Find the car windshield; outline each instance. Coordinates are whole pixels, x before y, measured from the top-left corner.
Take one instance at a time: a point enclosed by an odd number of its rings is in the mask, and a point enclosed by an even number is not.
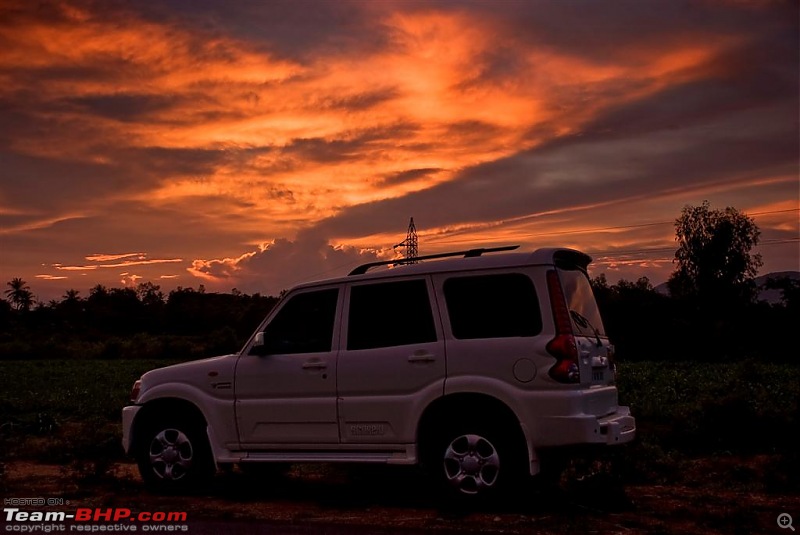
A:
[[[585,336],[605,336],[605,331],[589,280],[586,274],[581,269],[559,269],[561,282],[570,312],[576,333]]]

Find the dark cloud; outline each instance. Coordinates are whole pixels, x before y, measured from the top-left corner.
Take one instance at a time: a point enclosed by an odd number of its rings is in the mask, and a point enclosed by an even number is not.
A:
[[[647,97],[607,108],[599,117],[583,128],[584,135],[595,135],[607,139],[620,136],[629,136],[669,128],[680,128],[703,123],[748,109],[753,110],[761,107],[780,106],[786,110],[786,116],[778,119],[778,124],[791,128],[796,122],[800,90],[800,66],[797,49],[788,54],[783,40],[767,40],[731,49],[696,70],[710,72],[712,76],[672,85]]]
[[[353,265],[376,258],[374,252],[332,248],[331,241],[392,232],[412,214],[423,228],[461,226],[479,228],[530,214],[612,203],[622,212],[634,201],[699,187],[798,174],[800,5],[795,2],[564,2],[292,1],[220,3],[214,0],[169,0],[139,4],[121,0],[82,0],[32,3],[19,0],[0,7],[0,79],[0,230],[29,229],[1,234],[4,270],[57,260],[76,263],[89,251],[139,250],[159,258],[206,259],[195,266],[197,275],[250,290],[276,292],[299,279],[341,274]],[[412,183],[418,190],[403,196],[351,207],[352,198],[380,198],[384,193],[367,187]],[[452,31],[453,22],[480,36],[473,45],[440,46],[438,30]],[[501,103],[506,96],[519,117],[475,113],[475,108]],[[48,49],[49,37],[75,41],[81,53]],[[345,196],[323,178],[353,174]],[[424,57],[431,45],[437,72],[407,59]],[[515,105],[529,95],[546,111],[543,115]],[[762,202],[767,206],[784,193],[796,200],[796,188],[782,187]],[[355,66],[358,84],[329,66]],[[293,240],[278,238],[269,248],[256,250],[253,243],[294,234],[304,228]],[[659,235],[642,235],[642,244],[657,246]],[[452,180],[428,187],[438,172]],[[315,224],[310,219],[337,210],[337,215]],[[585,220],[588,227],[603,217],[593,211]]]
[[[530,64],[526,58],[520,55],[518,50],[508,46],[499,46],[499,47],[484,51],[474,58],[473,63],[479,72],[466,80],[461,81],[456,85],[456,89],[464,91],[485,86],[504,86],[508,85],[517,86],[522,82],[520,74],[526,77],[532,76],[531,71],[535,71],[536,66]]]
[[[445,136],[450,137],[455,137],[462,140],[467,140],[490,139],[502,131],[502,127],[485,121],[471,120],[460,121],[446,125],[445,132]]]
[[[73,98],[65,100],[74,106],[75,110],[125,122],[138,120],[173,107],[180,100],[178,96],[170,95],[146,94],[111,94],[109,95],[97,95]]]
[[[329,96],[311,104],[309,108],[340,109],[350,111],[364,111],[386,102],[390,101],[398,97],[401,94],[397,88],[388,88],[386,89],[378,89],[355,94],[339,96]]]
[[[304,138],[296,139],[281,149],[282,153],[287,156],[310,162],[325,163],[339,162],[364,156],[365,151],[377,149],[383,143],[389,143],[394,145],[402,142],[403,138],[409,137],[417,131],[418,126],[411,123],[398,123],[391,125],[382,126],[351,132],[344,132],[340,138]]]
[[[357,139],[347,140],[316,138],[309,138],[307,139],[295,139],[281,150],[284,154],[298,158],[305,161],[311,161],[319,163],[332,163],[352,159],[359,156],[359,152],[363,147],[363,142]]]
[[[273,0],[269,2],[251,2],[237,3],[235,7],[212,0],[168,0],[160,2],[149,2],[136,4],[135,8],[145,19],[174,25],[211,34],[234,35],[253,46],[281,57],[303,62],[307,62],[320,56],[350,54],[362,55],[384,50],[390,41],[385,28],[377,22],[368,3],[351,0],[342,0],[333,2],[310,0]]]
[[[640,132],[632,137],[571,136],[510,157],[466,169],[453,180],[402,197],[355,206],[319,224],[321,232],[339,236],[359,237],[367,227],[374,233],[394,230],[396,223],[411,215],[431,228],[461,223],[503,220],[528,214],[563,209],[578,205],[617,201],[649,195],[655,197],[666,191],[728,180],[732,177],[756,177],[765,173],[790,173],[798,167],[797,124],[784,107],[778,106],[767,109],[747,110],[688,127]]]
[[[0,155],[4,168],[0,182],[4,196],[13,200],[16,207],[23,210],[33,209],[38,212],[51,212],[55,214],[69,208],[73,210],[88,209],[92,200],[100,199],[110,194],[144,187],[146,177],[134,176],[113,165],[102,163],[66,160],[24,155],[4,150]],[[151,185],[156,181],[152,178]]]
[[[375,261],[378,257],[374,252],[361,250],[351,247],[336,248],[328,244],[326,240],[309,233],[302,233],[296,240],[278,239],[263,249],[246,253],[237,258],[206,260],[195,260],[189,272],[216,285],[236,284],[239,289],[250,292],[261,292],[276,295],[280,292],[302,282],[345,275],[354,267],[363,263]]]
[[[421,168],[417,169],[412,169],[406,170],[392,174],[383,178],[382,183],[387,184],[398,184],[426,178],[436,174],[443,170],[440,168]]]
[[[219,167],[229,167],[241,169],[249,167],[254,157],[277,152],[275,148],[266,146],[258,147],[241,147],[237,146],[217,148],[171,148],[154,146],[152,147],[121,147],[116,150],[109,148],[110,153],[119,164],[134,169],[139,173],[166,179],[172,177],[179,177],[190,176],[200,179],[204,176],[213,174]]]
[[[461,2],[444,2],[437,4],[437,9],[460,12],[496,24],[499,29],[497,47],[542,47],[583,58],[599,64],[614,64],[626,58],[638,57],[640,61],[646,61],[650,51],[700,42],[710,34],[717,39],[728,37],[740,38],[747,35],[770,35],[788,31],[796,34],[800,5],[795,2],[730,2],[711,0],[692,2],[643,2],[639,0],[618,0],[611,5],[600,2],[565,2],[514,0],[491,3],[476,0]],[[431,7],[428,2],[400,2],[393,4],[401,9],[425,11]]]

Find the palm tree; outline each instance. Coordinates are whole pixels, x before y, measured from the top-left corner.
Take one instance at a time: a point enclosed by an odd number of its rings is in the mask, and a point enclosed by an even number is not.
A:
[[[17,277],[8,282],[9,289],[5,290],[5,294],[16,310],[28,311],[33,303],[33,295],[27,283],[21,278]]]

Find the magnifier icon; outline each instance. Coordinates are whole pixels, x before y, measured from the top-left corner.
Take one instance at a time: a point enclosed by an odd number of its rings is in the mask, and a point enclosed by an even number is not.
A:
[[[794,533],[795,529],[792,525],[793,521],[792,516],[786,513],[780,513],[777,518],[777,523],[780,528],[785,529],[790,529]]]

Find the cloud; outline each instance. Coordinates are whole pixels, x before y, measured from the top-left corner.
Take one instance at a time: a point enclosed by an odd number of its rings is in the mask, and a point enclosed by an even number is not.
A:
[[[279,239],[262,247],[258,250],[245,253],[236,258],[230,258],[206,260],[199,259],[194,261],[188,270],[193,276],[220,286],[227,284],[234,285],[241,290],[271,293],[276,295],[281,291],[301,282],[344,275],[357,265],[377,260],[380,252],[344,246],[334,246],[308,235],[304,235],[295,240]]]
[[[410,169],[393,173],[383,178],[383,183],[387,183],[392,184],[408,182],[427,178],[443,170],[439,168],[422,168],[420,169]]]
[[[485,241],[556,240],[589,247],[657,247],[670,239],[669,224],[647,233],[642,227],[575,235],[567,231],[620,226],[672,218],[682,205],[711,196],[716,203],[771,205],[786,198],[797,204],[798,154],[798,6],[794,3],[704,2],[648,4],[625,0],[610,5],[545,2],[334,2],[282,1],[263,3],[171,0],[155,3],[79,0],[33,3],[13,0],[0,9],[0,160],[0,236],[3,253],[2,274],[34,276],[42,264],[83,270],[111,285],[119,276],[98,265],[126,270],[137,257],[93,258],[96,251],[141,251],[185,269],[193,258],[192,274],[214,284],[284,287],[297,274],[336,273],[334,260],[367,260],[402,239],[409,216],[416,217],[425,251]],[[159,281],[163,265],[139,264],[136,275]],[[793,228],[788,216],[769,221],[770,229]]]
[[[132,266],[136,266],[171,263],[179,263],[183,262],[183,259],[177,258],[171,259],[144,259],[127,261],[108,264],[73,265],[66,265],[54,264],[53,267],[58,270],[69,271],[91,271],[99,269],[107,269],[122,268]]]
[[[125,272],[120,274],[120,282],[123,286],[130,287],[134,287],[139,283],[137,282],[143,279],[142,276]]]
[[[141,260],[146,259],[146,253],[139,252],[137,253],[107,254],[95,254],[89,255],[85,257],[87,261],[106,262],[118,260],[133,257],[135,257]]]
[[[62,280],[66,279],[69,277],[63,276],[55,276],[47,274],[41,274],[34,276],[38,279],[47,280],[45,281]]]

